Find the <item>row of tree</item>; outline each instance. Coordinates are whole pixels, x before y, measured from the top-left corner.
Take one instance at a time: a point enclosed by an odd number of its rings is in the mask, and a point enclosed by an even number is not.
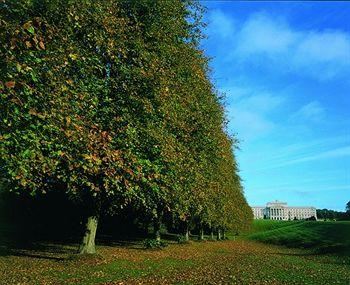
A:
[[[236,141],[228,136],[222,98],[215,91],[209,78],[208,59],[200,48],[203,9],[198,3],[190,1],[137,0],[133,1],[97,0],[29,0],[25,1],[4,1],[0,6],[1,25],[0,34],[0,170],[4,183],[12,191],[26,195],[42,196],[52,192],[62,191],[72,201],[82,209],[82,214],[86,219],[86,229],[80,252],[89,254],[95,251],[95,236],[100,215],[116,215],[126,208],[132,208],[134,214],[153,224],[158,239],[161,222],[169,219],[183,225],[185,235],[188,236],[188,225],[195,222],[201,230],[205,227],[218,231],[229,229],[239,231],[247,227],[252,219],[252,212],[244,197],[234,153]]]
[[[327,209],[317,209],[317,218],[327,220],[327,219],[334,220],[350,220],[350,200],[346,205],[345,212],[338,211]]]

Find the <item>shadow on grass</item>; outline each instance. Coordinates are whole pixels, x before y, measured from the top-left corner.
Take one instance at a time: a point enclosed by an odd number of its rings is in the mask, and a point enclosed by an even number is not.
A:
[[[29,257],[41,259],[46,259],[51,260],[62,261],[66,259],[71,255],[77,252],[77,246],[71,243],[59,241],[61,242],[44,241],[36,242],[25,241],[27,242],[19,241],[0,241],[0,256],[16,256]]]
[[[79,249],[79,237],[72,237],[68,239],[48,240],[50,239],[35,241],[31,241],[27,239],[15,237],[13,238],[0,239],[0,256],[20,256],[27,257],[60,261],[68,260],[72,259],[72,256],[77,256]],[[114,237],[110,235],[106,235],[100,234],[96,239],[96,246],[118,247],[122,247],[130,249],[147,250],[144,245],[145,238],[152,238],[152,236],[126,236]],[[165,234],[161,237],[165,239],[167,243],[175,243],[176,235],[170,234]]]
[[[270,255],[289,256],[297,256],[301,257],[306,256],[316,256],[320,255],[319,253],[307,251],[307,252],[298,252],[292,253],[280,252],[268,253]]]

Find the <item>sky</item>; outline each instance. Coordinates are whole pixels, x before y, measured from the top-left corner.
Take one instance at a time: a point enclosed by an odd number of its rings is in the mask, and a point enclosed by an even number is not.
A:
[[[218,92],[226,95],[226,105],[229,133],[239,139],[239,149],[236,154],[246,197],[250,205],[264,205],[271,200],[282,200],[293,206],[309,206],[345,211],[345,205],[350,199],[350,19],[350,3],[342,2],[267,2],[201,1],[207,9],[204,20],[208,24],[204,31],[207,37],[201,44],[207,55],[212,58],[210,63],[212,80]]]

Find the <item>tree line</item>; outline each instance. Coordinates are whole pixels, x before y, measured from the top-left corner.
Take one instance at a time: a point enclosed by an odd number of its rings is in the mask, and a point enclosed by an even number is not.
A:
[[[127,208],[145,223],[152,223],[156,239],[160,238],[159,231],[162,224],[177,223],[187,238],[190,224],[196,224],[202,234],[205,227],[219,234],[229,228],[238,232],[248,227],[252,219],[252,212],[245,199],[234,153],[238,142],[227,134],[224,101],[210,81],[209,60],[200,49],[203,9],[196,1],[112,0],[28,0],[24,1],[3,1],[0,5],[0,41],[0,167],[2,182],[7,189],[22,196],[45,197],[51,193],[59,192],[80,209],[79,213],[86,221],[86,228],[80,249],[81,253],[95,253],[95,237],[99,219],[103,215],[120,215]]]
[[[345,212],[328,209],[324,208],[325,209],[317,209],[317,218],[320,219],[329,220],[327,219],[334,220],[350,220],[350,201],[346,203]]]

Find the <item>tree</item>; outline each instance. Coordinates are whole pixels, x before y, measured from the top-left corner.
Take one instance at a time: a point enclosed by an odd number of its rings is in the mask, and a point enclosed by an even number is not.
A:
[[[133,7],[112,1],[25,1],[2,6],[2,22],[6,28],[1,30],[1,40],[4,44],[1,48],[2,67],[1,106],[3,106],[0,144],[1,164],[4,168],[5,178],[17,192],[29,192],[33,195],[57,190],[57,184],[61,186],[70,197],[82,206],[86,222],[86,231],[81,247],[80,253],[95,253],[94,243],[99,216],[104,212],[114,213],[132,201],[145,202],[142,186],[153,187],[157,178],[157,162],[149,156],[155,147],[146,153],[142,152],[149,144],[139,142],[150,123],[147,107],[151,103],[144,95],[151,80],[145,79],[143,61],[151,64],[153,59],[144,59],[147,50],[140,49],[138,36],[142,33],[141,26],[134,23]],[[154,192],[161,188],[158,184]]]
[[[145,221],[154,223],[155,236],[158,240],[160,226],[166,216],[172,215],[174,221],[188,225],[195,222],[202,232],[205,226],[220,229],[242,229],[251,221],[251,212],[245,200],[233,151],[235,140],[229,138],[225,129],[225,116],[222,101],[213,87],[209,77],[208,59],[200,48],[202,8],[194,1],[154,1],[144,0],[126,1],[31,0],[27,1],[13,1],[0,6],[1,24],[0,39],[3,44],[0,48],[0,103],[2,110],[0,114],[0,164],[5,182],[17,193],[29,193],[34,196],[61,191],[79,206],[87,227],[80,248],[80,253],[94,253],[96,232],[100,215],[115,215],[128,206]]]

